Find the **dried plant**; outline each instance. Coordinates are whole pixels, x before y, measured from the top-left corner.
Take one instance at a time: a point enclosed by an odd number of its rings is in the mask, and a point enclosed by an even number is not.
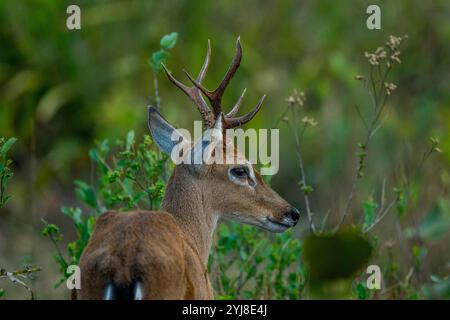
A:
[[[359,180],[364,177],[369,148],[372,138],[381,126],[383,115],[386,110],[386,104],[388,99],[397,88],[395,83],[390,82],[389,77],[392,70],[396,65],[401,64],[401,52],[399,48],[406,36],[398,37],[391,35],[385,45],[377,48],[373,53],[364,52],[369,65],[368,75],[356,75],[354,79],[360,81],[368,92],[370,97],[370,117],[364,117],[360,107],[356,105],[356,110],[365,130],[363,141],[357,145],[357,164],[344,210],[339,221],[332,229],[336,231],[341,227],[350,213]],[[312,232],[316,233],[323,231],[329,212],[323,218],[319,229],[315,225],[309,196],[314,190],[312,186],[308,184],[302,154],[302,137],[307,128],[317,126],[318,122],[311,116],[301,116],[307,98],[303,92],[295,90],[287,99],[287,107],[273,127],[277,127],[281,121],[287,123],[294,136],[300,174],[300,180],[299,184],[303,195],[309,224]],[[368,232],[378,224],[396,204],[404,200],[405,194],[404,190],[400,188],[394,189],[395,195],[390,202],[386,202],[384,181],[381,194],[380,205],[376,204],[372,198],[372,204],[370,223],[363,225],[363,231]],[[440,141],[436,138],[431,138],[431,145],[424,155],[417,169],[420,170],[424,162],[433,152],[440,152],[438,145]],[[371,206],[366,203],[368,208]]]
[[[40,268],[33,267],[29,266],[25,266],[24,269],[14,271],[10,272],[2,268],[0,268],[0,279],[3,278],[8,278],[12,283],[17,284],[25,288],[30,293],[30,297],[33,301],[34,299],[34,294],[31,288],[26,284],[24,280],[32,280],[33,278],[33,274],[40,271]],[[0,288],[0,292],[2,296],[5,292],[4,290]]]
[[[306,101],[306,97],[304,92],[295,90],[293,92],[286,100],[288,104],[280,119],[275,123],[274,127],[278,126],[279,122],[283,121],[287,123],[295,139],[296,150],[296,154],[300,171],[300,180],[299,185],[303,194],[308,220],[312,231],[315,233],[316,229],[313,219],[313,214],[310,203],[309,195],[314,191],[312,186],[307,183],[307,178],[305,172],[302,154],[302,148],[301,139],[308,128],[317,126],[318,122],[313,117],[307,116],[301,117],[302,110],[301,109],[304,105]]]
[[[359,75],[354,78],[362,82],[364,86],[369,92],[372,112],[369,119],[364,118],[358,105],[356,108],[359,116],[366,130],[364,141],[358,144],[358,150],[357,154],[358,160],[358,164],[346,205],[340,220],[336,228],[340,227],[350,213],[354,197],[359,180],[364,176],[365,172],[367,157],[371,140],[376,132],[382,124],[381,118],[388,98],[397,87],[394,83],[388,82],[388,77],[395,64],[401,64],[399,47],[403,40],[407,38],[407,35],[400,37],[393,36],[391,35],[386,43],[384,47],[379,47],[372,53],[365,52],[365,56],[370,66],[369,77]]]

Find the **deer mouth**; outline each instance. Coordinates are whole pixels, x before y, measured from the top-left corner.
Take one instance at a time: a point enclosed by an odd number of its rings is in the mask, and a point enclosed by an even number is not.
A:
[[[264,225],[266,229],[272,232],[279,233],[279,232],[283,232],[292,227],[293,227],[293,225],[271,219],[270,217],[266,217]]]

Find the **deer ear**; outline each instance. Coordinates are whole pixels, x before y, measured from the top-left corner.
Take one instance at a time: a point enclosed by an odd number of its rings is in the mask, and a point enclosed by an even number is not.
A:
[[[149,105],[148,112],[148,125],[151,135],[161,151],[171,156],[172,149],[177,145],[183,140],[189,141],[189,139],[185,138],[180,131],[176,129],[162,117],[162,115],[153,107]]]

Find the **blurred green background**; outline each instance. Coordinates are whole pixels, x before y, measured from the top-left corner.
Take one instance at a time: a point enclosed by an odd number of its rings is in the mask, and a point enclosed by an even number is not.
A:
[[[242,112],[250,110],[263,92],[268,96],[260,112],[247,127],[271,128],[286,106],[286,99],[295,88],[304,91],[307,97],[304,113],[317,119],[319,125],[308,132],[304,140],[303,155],[309,182],[316,189],[311,198],[318,221],[330,210],[330,223],[337,221],[347,198],[356,162],[356,144],[362,140],[364,130],[355,110],[356,103],[362,108],[369,108],[369,98],[366,90],[354,79],[354,75],[368,73],[364,51],[373,51],[391,35],[409,35],[402,48],[402,64],[395,68],[391,78],[398,87],[389,101],[387,115],[371,146],[367,172],[356,198],[356,204],[379,191],[385,178],[388,192],[401,180],[405,171],[416,166],[431,136],[439,137],[443,152],[427,162],[415,188],[421,196],[414,199],[415,207],[401,220],[402,226],[416,228],[438,199],[449,199],[450,149],[450,45],[450,3],[446,1],[298,1],[292,0],[270,1],[46,1],[1,1],[0,9],[0,136],[19,137],[13,154],[15,174],[10,186],[12,202],[0,212],[0,266],[14,270],[26,263],[40,266],[42,270],[32,285],[38,298],[68,298],[68,289],[52,287],[59,277],[57,267],[52,261],[53,249],[50,242],[40,235],[42,218],[60,225],[67,241],[71,240],[74,231],[69,220],[59,213],[61,204],[75,205],[72,180],[76,178],[90,180],[88,151],[96,140],[123,138],[130,129],[135,129],[137,138],[146,133],[146,105],[154,104],[153,73],[147,63],[149,56],[158,49],[160,36],[175,31],[180,35],[167,64],[177,78],[188,83],[181,69],[197,74],[205,56],[207,39],[212,39],[212,61],[204,84],[211,89],[220,81],[233,56],[236,38],[240,35],[243,48],[243,61],[224,98],[225,105],[232,105],[244,87],[248,88]],[[272,180],[273,188],[302,210],[304,206],[298,184],[299,178],[293,140],[287,127],[280,124],[280,171]],[[191,102],[163,76],[158,75],[163,115],[178,127],[191,128],[198,114]],[[449,237],[428,246],[427,273],[448,274],[450,270]],[[366,7],[371,4],[380,4],[382,12],[382,29],[371,31],[366,28]],[[380,243],[394,241],[401,236],[388,216],[377,228]],[[81,30],[68,31],[66,27],[66,8],[70,3],[81,6]],[[21,289],[5,283],[9,298],[22,298],[26,295]],[[300,237],[309,228],[304,218],[297,231]],[[350,221],[358,221],[360,206],[355,205]]]

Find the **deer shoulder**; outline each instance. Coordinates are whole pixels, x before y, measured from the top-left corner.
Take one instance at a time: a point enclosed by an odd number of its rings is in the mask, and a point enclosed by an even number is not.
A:
[[[161,211],[155,212],[149,211],[117,212],[111,211],[103,214],[97,220],[90,240],[82,256],[80,266],[83,271],[82,278],[82,289],[77,291],[77,296],[81,299],[104,299],[105,287],[110,283],[114,283],[119,291],[129,293],[133,297],[133,287],[128,285],[139,282],[145,295],[144,299],[205,299],[212,298],[211,291],[205,268],[195,248],[186,237],[171,214]]]

